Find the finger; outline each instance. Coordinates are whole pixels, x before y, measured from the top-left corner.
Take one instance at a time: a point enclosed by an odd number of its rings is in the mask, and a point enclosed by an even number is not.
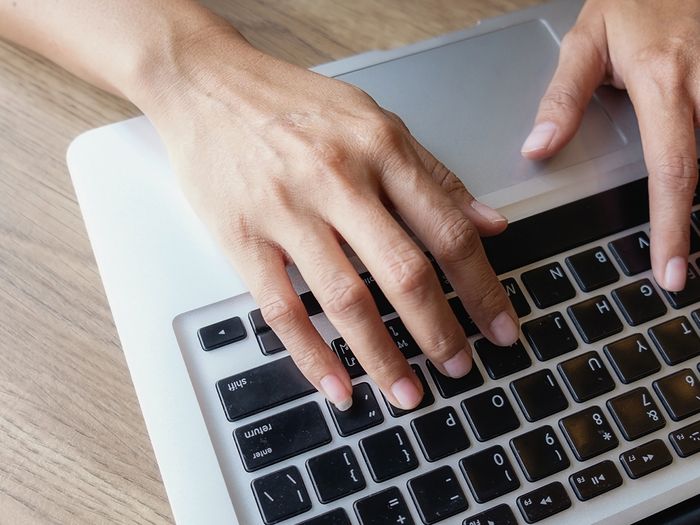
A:
[[[291,284],[286,270],[283,256],[280,250],[265,243],[257,243],[247,248],[237,251],[234,257],[235,265],[259,306],[263,317],[288,350],[292,358],[303,375],[340,410],[347,410],[352,404],[352,386],[348,373],[312,325],[305,308]]]
[[[330,321],[345,340],[363,367],[392,404],[403,409],[411,409],[419,404],[423,394],[422,385],[399,350],[390,337],[383,323],[371,294],[339,246],[333,231],[326,224],[307,225],[304,230],[304,238],[287,239],[285,246]]]
[[[689,249],[690,217],[693,196],[697,182],[697,169],[693,103],[684,88],[670,86],[668,76],[664,74],[660,81],[651,76],[641,74],[628,83],[628,89],[639,123],[645,161],[649,175],[649,190],[651,255],[653,272],[658,284],[670,291],[680,291],[685,285]]]
[[[605,77],[607,57],[604,29],[599,31],[594,27],[575,26],[565,37],[562,42],[558,66],[552,79],[540,103],[533,129],[523,143],[521,150],[522,155],[531,159],[542,159],[553,155],[565,146],[574,135],[580,124],[587,106],[595,90],[601,83]]]

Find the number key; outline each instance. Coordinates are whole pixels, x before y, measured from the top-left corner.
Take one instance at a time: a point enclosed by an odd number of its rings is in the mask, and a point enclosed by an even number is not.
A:
[[[646,388],[640,387],[608,400],[607,406],[626,440],[631,441],[648,434],[665,426],[665,420],[659,408]]]
[[[679,421],[700,412],[700,385],[698,385],[698,379],[693,371],[689,369],[685,369],[655,381],[653,385],[656,392],[659,396],[670,416],[675,421]]]
[[[618,440],[603,413],[596,405],[589,408],[561,419],[559,423],[567,441],[579,461],[584,461],[614,448],[618,445]]]
[[[540,480],[568,467],[570,463],[562,446],[551,426],[544,426],[511,439],[510,445],[527,479],[532,482]]]
[[[479,503],[484,503],[501,496],[520,487],[520,483],[509,459],[501,446],[494,446],[460,460],[459,464],[475,499]]]

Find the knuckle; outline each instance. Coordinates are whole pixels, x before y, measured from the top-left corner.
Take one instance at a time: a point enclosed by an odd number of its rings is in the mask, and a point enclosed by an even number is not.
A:
[[[541,100],[541,107],[543,111],[553,113],[559,113],[563,112],[568,113],[583,114],[584,108],[580,101],[580,96],[575,87],[570,85],[554,84],[548,90]]]
[[[661,186],[662,190],[680,193],[692,192],[695,188],[698,176],[697,171],[697,160],[691,156],[683,155],[673,155],[662,158],[654,165],[652,174],[655,183]]]
[[[349,276],[336,276],[326,280],[326,282],[321,293],[324,310],[331,316],[342,317],[347,317],[361,310],[369,304],[369,293],[366,287],[357,279],[350,278]]]
[[[440,259],[448,263],[455,263],[470,259],[475,255],[481,246],[481,242],[477,231],[473,224],[465,217],[460,213],[455,213],[446,218],[439,226],[437,230],[436,240],[438,249],[435,255]]]
[[[638,70],[642,72],[655,83],[666,87],[679,85],[684,82],[685,72],[685,63],[684,52],[675,38],[669,38],[662,44],[658,44],[644,49],[638,53],[635,62]]]
[[[466,346],[466,337],[461,327],[457,326],[457,328],[435,335],[430,336],[425,343],[425,350],[431,359],[442,362],[455,355],[458,351],[463,350]]]
[[[298,299],[284,296],[278,296],[262,299],[260,308],[261,313],[266,322],[277,332],[282,333],[290,330],[301,317],[301,305]]]
[[[396,294],[402,296],[417,296],[417,301],[425,296],[434,274],[432,267],[426,257],[414,247],[407,247],[407,248],[395,250],[387,250],[391,255],[385,260],[384,267],[390,279],[391,286]]]
[[[405,142],[405,133],[401,126],[388,117],[382,114],[368,121],[367,126],[366,135],[369,139],[375,150],[383,152],[390,151],[397,151],[403,149]]]
[[[328,174],[336,174],[346,171],[350,160],[350,154],[346,147],[339,142],[329,141],[320,141],[310,145],[310,150],[308,154],[312,164],[318,171]]]

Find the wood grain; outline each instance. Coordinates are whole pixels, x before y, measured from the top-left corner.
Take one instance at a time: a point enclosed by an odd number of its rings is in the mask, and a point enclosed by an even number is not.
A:
[[[109,311],[65,163],[65,151],[71,139],[88,129],[138,114],[131,104],[101,92],[30,52],[0,41],[0,524],[172,523],[170,510]],[[541,2],[535,0],[238,0],[210,0],[204,3],[233,22],[254,45],[276,56],[306,67],[375,48],[391,48],[468,26],[483,18]]]

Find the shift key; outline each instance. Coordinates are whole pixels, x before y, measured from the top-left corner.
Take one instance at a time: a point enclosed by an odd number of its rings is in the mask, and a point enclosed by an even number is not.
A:
[[[331,441],[331,435],[320,408],[316,402],[310,402],[266,417],[254,422],[235,429],[233,435],[246,471],[251,472],[320,446]]]
[[[225,412],[229,421],[236,421],[251,415],[312,393],[316,390],[303,376],[290,357],[285,357],[217,381],[217,390]]]

